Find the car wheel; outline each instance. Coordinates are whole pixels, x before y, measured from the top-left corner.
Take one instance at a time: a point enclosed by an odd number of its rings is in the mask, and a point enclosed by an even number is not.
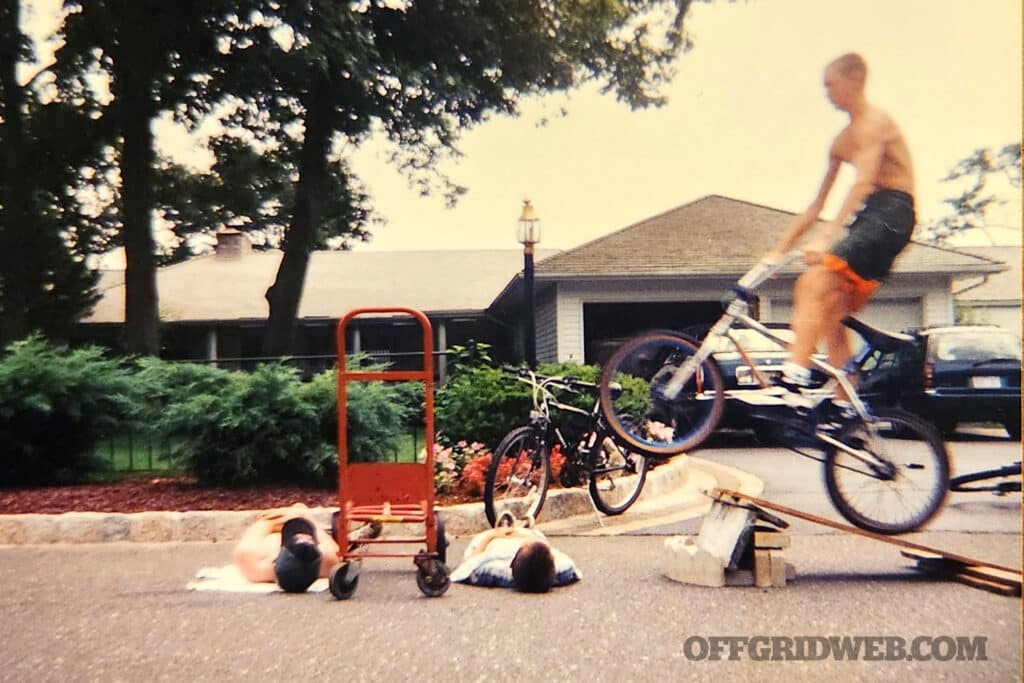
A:
[[[778,441],[777,431],[774,424],[764,421],[757,420],[754,424],[752,428],[755,437],[760,444],[766,446],[775,445]]]
[[[1011,440],[1017,441],[1021,441],[1021,421],[1019,417],[1015,420],[1011,419],[1003,422],[1003,425],[1007,432]]]
[[[945,418],[941,419],[937,418],[933,421],[940,434],[944,437],[952,436],[956,431],[957,425],[957,421],[954,419]]]

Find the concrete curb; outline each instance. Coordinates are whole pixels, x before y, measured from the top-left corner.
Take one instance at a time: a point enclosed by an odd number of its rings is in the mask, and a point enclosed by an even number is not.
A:
[[[185,542],[235,542],[261,512],[254,511],[214,511],[118,513],[74,512],[55,515],[41,514],[0,515],[0,545],[34,545],[124,542],[160,543]],[[690,477],[690,467],[697,468],[705,475],[710,474],[722,486],[740,488],[739,481],[751,476],[738,470],[688,456],[679,456],[649,473],[640,501],[647,500],[671,494],[679,496],[678,505],[702,504],[707,501],[701,490],[707,482],[707,476]],[[546,522],[594,512],[586,488],[550,490],[539,521]],[[473,534],[489,527],[480,502],[439,508],[449,535],[460,536]],[[329,526],[332,508],[313,508],[309,511],[315,522],[325,528]],[[416,533],[408,530],[395,529],[396,534]]]

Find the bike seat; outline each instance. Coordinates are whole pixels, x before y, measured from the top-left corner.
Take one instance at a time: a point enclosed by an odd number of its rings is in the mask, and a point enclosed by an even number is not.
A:
[[[621,384],[613,381],[609,383],[609,391],[613,400],[617,400],[621,396],[623,389]]]
[[[885,352],[895,351],[905,344],[915,341],[913,336],[905,334],[889,332],[872,326],[862,321],[852,317],[847,317],[842,320],[843,325],[858,333],[872,347]]]

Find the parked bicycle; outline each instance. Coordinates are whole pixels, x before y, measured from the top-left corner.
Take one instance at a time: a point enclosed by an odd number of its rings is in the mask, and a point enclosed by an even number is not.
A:
[[[781,387],[724,390],[721,372],[711,353],[736,325],[749,328],[782,345],[789,345],[788,337],[749,316],[749,304],[757,287],[784,267],[796,254],[773,264],[761,263],[741,278],[724,301],[725,311],[702,342],[675,331],[658,331],[638,335],[617,349],[601,371],[599,398],[601,409],[612,432],[628,447],[650,456],[668,456],[698,447],[717,428],[727,396],[750,403],[766,418],[783,427],[798,453],[823,463],[826,490],[837,511],[854,525],[881,534],[899,534],[920,528],[938,512],[945,499],[949,475],[949,459],[945,446],[935,428],[914,415],[898,409],[879,409],[872,413],[857,394],[849,378],[873,357],[911,341],[909,336],[879,330],[850,317],[843,324],[859,333],[866,343],[845,368],[837,369],[818,357],[811,361],[828,378],[824,385],[801,395],[804,407],[794,408],[781,398],[787,390]],[[612,387],[630,378],[648,383],[649,407],[642,419],[636,419],[635,405],[628,412]],[[850,398],[855,415],[843,415],[829,400],[838,384]]]
[[[1022,491],[1021,466],[1021,461],[1018,461],[998,468],[963,474],[952,478],[949,483],[949,490],[955,492],[991,492],[998,496],[1008,493]]]
[[[493,527],[499,515],[508,508],[517,517],[538,517],[545,502],[552,472],[551,463],[552,452],[556,447],[564,457],[559,477],[562,487],[574,487],[589,483],[589,493],[595,507],[606,515],[620,515],[637,500],[646,481],[647,460],[615,438],[602,417],[596,399],[598,385],[569,377],[545,376],[527,369],[502,368],[531,387],[533,408],[528,423],[509,432],[496,447],[487,475],[484,496],[486,517]],[[558,399],[556,392],[585,393],[595,397],[592,409],[588,411]],[[562,412],[561,420],[552,416],[553,409]],[[615,386],[610,391],[622,391]]]

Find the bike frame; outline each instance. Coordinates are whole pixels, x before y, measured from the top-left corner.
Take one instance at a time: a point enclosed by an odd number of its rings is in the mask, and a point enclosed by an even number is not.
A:
[[[592,454],[595,447],[600,447],[596,440],[599,431],[599,422],[601,418],[599,398],[595,398],[594,406],[589,412],[574,405],[563,403],[549,387],[558,386],[571,392],[577,385],[597,390],[597,386],[577,380],[571,380],[561,377],[545,377],[539,379],[537,374],[531,370],[517,371],[517,379],[531,386],[533,407],[530,416],[531,423],[539,419],[544,420],[545,432],[551,427],[565,454],[574,453],[576,464],[585,465],[590,476],[603,474],[615,470],[611,469],[600,469],[587,463],[585,456]],[[550,411],[552,407],[588,418],[591,422],[585,437],[585,452],[571,445],[551,418]],[[605,438],[612,438],[610,434],[606,434]]]
[[[780,271],[784,267],[801,255],[800,251],[793,251],[775,263],[760,262],[740,279],[733,291],[735,296],[729,303],[725,312],[709,331],[697,351],[680,366],[662,388],[663,397],[668,400],[674,399],[703,363],[713,354],[718,338],[727,338],[740,349],[739,344],[729,332],[738,322],[786,348],[792,341],[749,315],[749,301],[757,287]],[[860,366],[873,350],[868,344],[863,351],[848,362],[845,368],[841,369],[812,356],[811,361],[813,365],[829,376],[829,380],[820,388],[812,392],[819,402],[832,393],[837,385],[843,389],[872,439],[877,437],[874,418],[860,398],[847,374]],[[879,463],[863,450],[853,448],[826,434],[816,433],[817,438],[874,468]]]

